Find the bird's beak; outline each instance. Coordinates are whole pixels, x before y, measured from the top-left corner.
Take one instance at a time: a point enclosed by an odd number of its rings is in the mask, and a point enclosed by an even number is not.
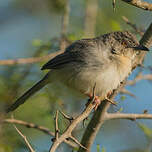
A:
[[[140,45],[136,47],[132,47],[136,50],[139,51],[148,51],[150,50],[146,47],[142,45]]]

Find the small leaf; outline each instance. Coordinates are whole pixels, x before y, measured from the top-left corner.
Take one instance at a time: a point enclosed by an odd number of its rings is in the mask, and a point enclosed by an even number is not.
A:
[[[122,112],[123,110],[122,106],[117,112]]]
[[[80,149],[78,147],[74,147],[72,150],[72,152],[76,152]]]
[[[113,30],[121,30],[121,26],[120,26],[119,22],[115,21],[116,20],[111,20],[110,23]]]
[[[143,131],[147,138],[152,138],[152,129],[147,127],[147,126],[141,123],[137,123],[138,127]]]
[[[32,44],[33,46],[38,47],[42,45],[42,40],[38,39],[34,39],[32,42]]]
[[[101,152],[106,152],[105,148],[103,146]]]
[[[98,143],[97,148],[97,152],[100,152],[100,145]]]
[[[120,100],[123,101],[126,99],[126,96],[121,96]]]

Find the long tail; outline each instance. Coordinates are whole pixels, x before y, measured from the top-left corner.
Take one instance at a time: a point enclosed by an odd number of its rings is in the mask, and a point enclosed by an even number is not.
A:
[[[45,77],[38,82],[31,88],[28,90],[20,97],[14,102],[16,103],[14,103],[8,108],[6,110],[7,113],[11,111],[14,111],[16,109],[22,104],[30,97],[33,95],[47,84],[49,79],[48,78],[49,74],[48,73]]]

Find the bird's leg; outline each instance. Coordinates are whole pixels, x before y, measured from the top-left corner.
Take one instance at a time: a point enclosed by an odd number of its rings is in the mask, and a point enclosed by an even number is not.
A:
[[[107,94],[108,99],[109,98],[113,91],[109,91]]]
[[[101,101],[100,97],[95,95],[93,103],[95,104],[95,106],[94,110],[96,110],[100,104],[101,102]],[[88,106],[88,105],[92,99],[92,97],[93,97],[91,93],[85,95],[89,96],[88,103],[87,101],[86,106]]]
[[[101,103],[101,100],[99,96],[95,96],[95,98],[93,102],[95,103],[94,111],[95,110],[96,112],[96,110]]]
[[[96,110],[100,104],[101,102],[100,98],[98,96],[94,95],[93,96],[90,92],[89,94],[86,94],[89,98],[87,103],[86,104],[85,103],[86,107],[90,104],[91,101],[93,100],[93,103],[94,104],[95,104],[94,110],[96,111]],[[87,116],[83,121],[83,126],[85,129],[85,121],[89,119],[88,118]],[[94,101],[93,99],[93,97],[94,99]]]
[[[94,110],[96,110],[101,103],[101,101],[103,101],[103,99],[102,99],[98,96],[96,96],[95,95],[93,103],[94,102],[95,103],[95,107]],[[109,100],[109,96],[113,93],[112,92],[111,90],[110,92],[108,92],[105,98],[104,99],[105,99],[109,102],[114,105],[116,105],[116,102],[111,100],[110,98]],[[90,93],[85,95],[89,96],[88,102],[86,104],[87,107],[88,105],[92,99],[92,94]]]

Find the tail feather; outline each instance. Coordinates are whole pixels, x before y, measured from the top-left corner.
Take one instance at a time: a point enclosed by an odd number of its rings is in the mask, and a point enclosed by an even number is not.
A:
[[[14,102],[16,103],[14,103],[8,108],[6,110],[7,113],[11,111],[14,111],[16,109],[22,104],[30,97],[33,95],[42,88],[48,83],[48,73],[45,77],[38,82],[31,88],[28,90],[20,97]]]

